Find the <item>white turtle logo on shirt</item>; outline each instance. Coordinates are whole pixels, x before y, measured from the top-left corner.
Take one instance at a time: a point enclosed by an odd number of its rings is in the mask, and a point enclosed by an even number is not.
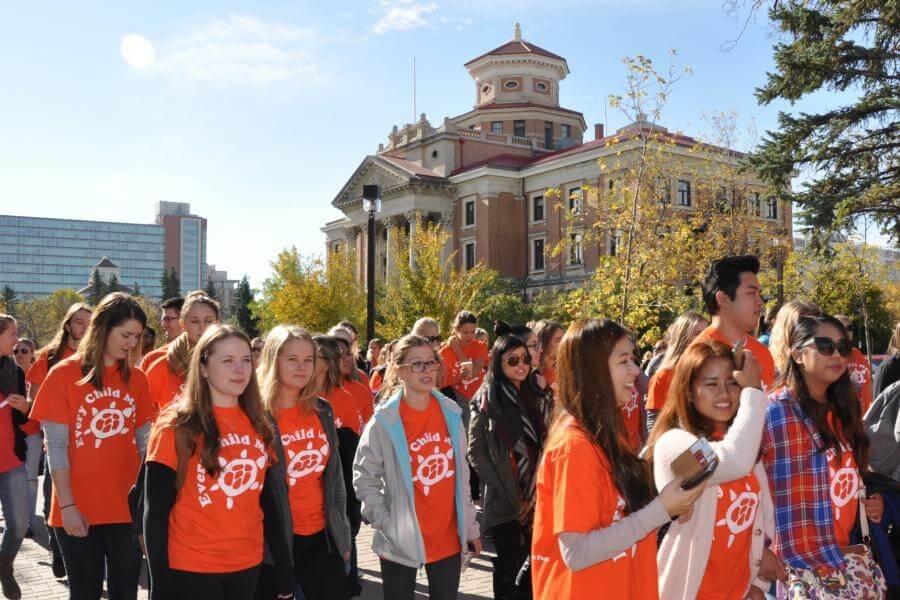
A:
[[[232,509],[234,502],[234,498],[249,490],[254,490],[260,487],[257,477],[258,472],[266,466],[267,461],[266,456],[262,455],[255,460],[247,458],[248,452],[245,448],[238,458],[227,461],[220,456],[218,460],[222,468],[215,484],[211,486],[210,491],[220,490],[227,496],[226,507]]]
[[[623,410],[628,414],[626,415],[630,418],[633,411],[639,409],[639,404],[638,399],[640,394],[636,388],[632,388],[632,391],[629,398],[628,402],[624,405]]]
[[[417,455],[418,461],[416,468],[416,472],[413,478],[413,482],[417,481],[422,484],[424,496],[428,496],[430,492],[430,488],[446,478],[453,476],[454,472],[451,467],[451,462],[453,458],[453,451],[450,438],[444,438],[445,443],[450,446],[446,452],[441,452],[439,446],[435,444],[431,453],[427,456]]]
[[[329,452],[329,446],[327,441],[317,450],[312,439],[307,444],[305,449],[295,452],[292,450],[288,450],[288,457],[290,461],[287,468],[290,486],[294,486],[298,480],[312,473],[324,471],[325,467],[326,458]],[[325,439],[324,433],[321,437]]]
[[[716,523],[716,527],[727,526],[729,533],[727,548],[731,548],[736,536],[744,531],[752,525],[755,519],[759,501],[759,495],[753,491],[749,484],[745,483],[746,490],[738,494],[733,490],[729,490],[729,498],[730,504],[726,511],[725,516]],[[719,499],[725,495],[720,486],[718,492]]]
[[[92,406],[92,419],[89,426],[90,431],[95,437],[95,448],[100,448],[103,439],[111,437],[115,435],[127,433],[129,430],[126,425],[126,418],[130,416],[135,409],[131,406],[127,407],[121,411],[116,407],[116,403],[112,402],[108,408],[100,410]]]
[[[94,436],[93,448],[100,448],[104,440],[120,435],[127,434],[134,425],[135,414],[134,399],[126,393],[122,399],[120,389],[107,388],[101,391],[90,394],[84,405],[77,407],[74,431],[76,447],[83,447],[87,442],[88,436]],[[112,400],[106,408],[100,408],[92,404],[107,396]]]

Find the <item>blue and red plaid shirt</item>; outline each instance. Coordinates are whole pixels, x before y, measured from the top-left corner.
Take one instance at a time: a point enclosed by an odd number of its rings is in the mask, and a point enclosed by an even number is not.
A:
[[[793,567],[828,572],[844,565],[843,557],[835,538],[833,510],[830,494],[830,479],[824,443],[820,434],[813,422],[803,411],[789,388],[781,388],[770,395],[761,447],[761,451],[775,510],[776,535],[772,545],[773,552]]]

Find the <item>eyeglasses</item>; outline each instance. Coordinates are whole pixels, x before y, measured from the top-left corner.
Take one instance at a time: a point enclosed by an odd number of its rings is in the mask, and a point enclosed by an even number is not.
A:
[[[442,339],[440,335],[436,335],[438,336],[425,336],[425,339],[432,345],[439,343]]]
[[[828,337],[814,337],[801,345],[800,348],[815,345],[818,352],[824,356],[832,356],[836,350],[843,358],[847,358],[851,355],[852,348],[847,340],[843,339],[836,341]]]
[[[530,354],[527,353],[522,356],[516,355],[509,356],[505,361],[507,365],[511,367],[515,367],[522,363],[526,365],[531,365],[532,361]]]
[[[177,316],[164,316],[160,319],[163,323],[167,323],[172,321],[176,321],[180,318]]]
[[[29,354],[33,351],[29,348],[18,348],[13,350],[13,354]]]
[[[440,368],[441,362],[437,360],[431,360],[429,361],[416,361],[411,363],[398,365],[399,367],[408,366],[413,373],[422,373],[426,371],[435,371]]]
[[[261,353],[263,350],[263,348],[261,347],[254,347],[250,350],[255,353]]]

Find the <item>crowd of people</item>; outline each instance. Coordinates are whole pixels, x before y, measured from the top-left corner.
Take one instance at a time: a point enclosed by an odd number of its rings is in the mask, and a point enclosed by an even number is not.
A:
[[[493,598],[507,600],[611,597],[633,599],[883,598],[900,580],[890,538],[900,519],[900,325],[894,331],[888,358],[874,373],[852,341],[848,319],[797,301],[765,313],[756,257],[736,255],[713,262],[702,285],[705,315],[691,311],[676,318],[661,341],[639,366],[632,331],[608,318],[493,325],[493,337],[478,328],[478,315],[462,309],[445,335],[436,319],[423,315],[400,340],[371,339],[362,351],[357,328],[345,320],[322,334],[286,323],[255,339],[223,321],[218,302],[199,291],[162,302],[159,326],[166,342],[154,349],[155,331],[139,303],[123,292],[110,293],[96,306],[70,306],[53,340],[41,349],[19,335],[15,318],[0,314],[0,497],[5,523],[0,549],[0,585],[5,598],[21,598],[12,565],[26,534],[51,548],[53,575],[66,578],[72,600],[98,600],[105,586],[110,600],[136,599],[142,563],[147,564],[151,599],[342,599],[361,595],[356,540],[363,522],[371,526],[385,600],[412,600],[420,568],[427,577],[430,599],[455,599],[469,563],[488,543],[493,552]],[[46,506],[39,517],[35,501],[42,468]]]

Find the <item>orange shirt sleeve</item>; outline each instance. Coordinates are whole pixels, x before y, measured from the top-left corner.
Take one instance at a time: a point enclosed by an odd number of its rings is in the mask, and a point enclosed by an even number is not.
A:
[[[476,340],[473,345],[471,358],[475,359],[479,359],[484,361],[486,366],[489,358],[489,351],[486,343]]]
[[[647,397],[646,409],[649,410],[661,411],[665,404],[665,400],[673,378],[674,372],[669,369],[658,369],[651,378],[649,385]]]
[[[370,380],[370,388],[375,392],[379,391],[382,385],[383,381],[383,376],[382,371],[375,371],[372,376]]]
[[[31,418],[41,422],[50,422],[69,425],[71,420],[70,409],[67,394],[67,389],[71,379],[76,375],[81,375],[80,370],[63,367],[55,369],[49,374],[41,385],[31,411]]]
[[[152,429],[148,445],[146,461],[151,462],[156,462],[164,465],[174,470],[177,470],[177,455],[175,443],[174,429],[168,426],[159,425],[155,425]]]
[[[455,367],[459,359],[454,350],[449,346],[445,346],[439,351],[439,355],[444,365],[444,378],[440,387],[443,388],[452,386],[458,383],[462,380],[460,371]]]
[[[26,376],[26,381],[34,385],[42,385],[49,371],[49,363],[47,354],[42,354],[32,366],[29,370]]]
[[[566,531],[583,533],[596,529],[600,518],[598,508],[607,503],[603,499],[611,495],[615,497],[617,493],[607,485],[603,485],[603,477],[601,472],[606,472],[597,461],[597,449],[578,432],[571,431],[566,434],[569,438],[565,446],[556,458],[552,481],[550,485],[553,490],[553,533],[557,535]]]

